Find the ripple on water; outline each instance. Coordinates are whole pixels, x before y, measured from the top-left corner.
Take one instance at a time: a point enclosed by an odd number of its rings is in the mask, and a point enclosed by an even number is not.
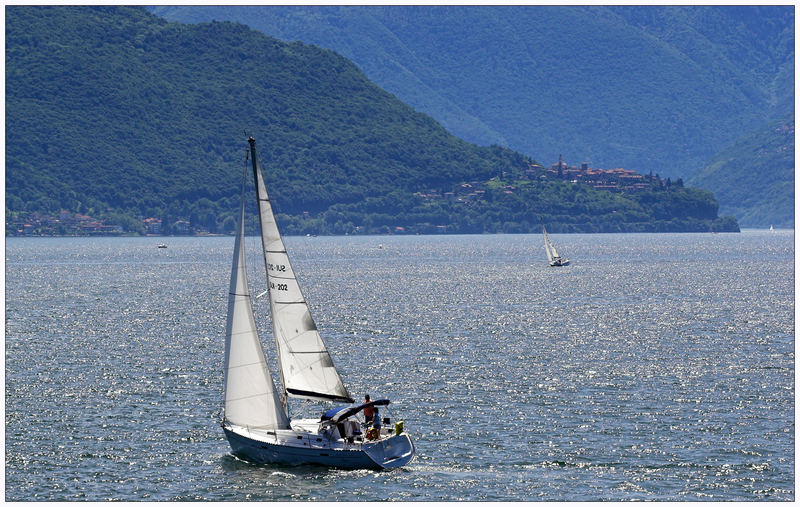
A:
[[[303,467],[258,467],[233,458],[215,419],[221,403],[222,342],[232,238],[170,238],[170,249],[156,249],[157,238],[77,239],[6,239],[6,500],[181,500],[185,501],[388,500],[426,501],[603,500],[794,500],[794,235],[751,233],[736,235],[566,235],[557,239],[574,263],[560,271],[543,266],[539,235],[394,237],[287,238],[287,245],[318,324],[352,394],[391,397],[390,417],[402,418],[417,442],[418,456],[407,468],[384,473]],[[256,319],[268,331],[268,309],[259,307]],[[257,239],[250,238],[251,267],[257,266]],[[264,274],[252,273],[254,287]]]

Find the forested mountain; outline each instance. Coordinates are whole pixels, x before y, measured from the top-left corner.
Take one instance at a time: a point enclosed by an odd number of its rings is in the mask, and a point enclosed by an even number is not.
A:
[[[735,219],[717,219],[717,205],[711,193],[653,179],[648,188],[633,194],[606,192],[561,180],[547,180],[543,168],[528,157],[501,147],[479,147],[456,138],[425,114],[419,113],[370,82],[354,64],[331,51],[297,42],[287,44],[236,23],[220,22],[192,25],[168,22],[138,7],[88,7],[7,6],[6,11],[6,218],[17,223],[35,214],[84,213],[141,233],[141,218],[159,217],[167,233],[178,220],[190,223],[192,231],[231,232],[237,205],[245,154],[244,129],[257,137],[272,200],[288,233],[531,231],[544,219],[554,231],[737,230]],[[473,183],[486,189],[468,201],[447,198],[452,189]]]
[[[299,40],[335,50],[356,63],[376,83],[420,111],[430,114],[454,135],[482,145],[499,144],[552,164],[560,154],[571,160],[605,168],[622,167],[645,173],[651,171],[675,178],[693,176],[707,160],[740,137],[794,110],[794,6],[158,6],[152,10],[169,19],[187,22],[235,20],[283,40]]]
[[[743,227],[765,227],[770,226],[794,228],[795,176],[794,172],[795,152],[794,120],[793,116],[772,122],[766,127],[741,138],[720,153],[696,176],[690,180],[691,184],[712,190],[718,199],[721,213],[735,215]]]

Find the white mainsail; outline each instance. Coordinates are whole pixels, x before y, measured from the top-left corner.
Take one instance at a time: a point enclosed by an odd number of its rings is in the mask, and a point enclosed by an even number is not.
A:
[[[288,416],[279,398],[257,332],[252,306],[246,271],[244,241],[244,199],[243,197],[235,243],[228,302],[228,309],[226,327],[224,384],[224,411],[225,419],[237,425],[269,429],[289,428]]]
[[[275,220],[260,168],[258,167],[254,140],[250,138],[257,192],[262,243],[265,259],[271,313],[284,390],[289,396],[298,397],[353,402],[334,365],[324,342],[317,329],[292,268]]]

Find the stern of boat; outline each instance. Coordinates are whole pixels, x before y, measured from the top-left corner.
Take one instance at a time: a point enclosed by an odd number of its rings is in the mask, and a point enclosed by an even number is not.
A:
[[[389,469],[401,467],[408,463],[413,459],[415,452],[415,447],[413,441],[407,433],[402,433],[387,438],[372,442],[365,442],[363,445],[363,450],[376,464],[385,469]]]

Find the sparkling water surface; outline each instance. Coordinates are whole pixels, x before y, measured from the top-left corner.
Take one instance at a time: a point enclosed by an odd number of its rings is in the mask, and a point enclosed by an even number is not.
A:
[[[221,404],[224,329],[233,238],[6,238],[5,305],[5,500],[24,500],[399,501],[794,500],[794,232],[746,231],[740,234],[651,234],[551,235],[571,266],[548,268],[541,235],[290,237],[285,241],[316,322],[352,395],[391,398],[390,417],[403,420],[417,446],[417,458],[403,469],[385,472],[251,465],[232,457],[217,418]],[[247,238],[253,292],[263,290],[263,264],[257,238]],[[268,357],[275,368],[266,300],[261,299],[256,313]],[[317,416],[320,407],[294,404],[298,416]]]

